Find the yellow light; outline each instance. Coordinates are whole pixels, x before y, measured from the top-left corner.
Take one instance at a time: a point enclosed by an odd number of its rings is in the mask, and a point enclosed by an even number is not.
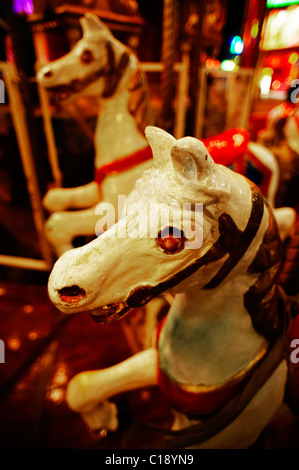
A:
[[[261,73],[261,77],[263,77],[265,75],[270,75],[272,78],[273,70],[271,67],[266,67],[262,69]]]
[[[295,64],[298,60],[299,56],[298,53],[294,52],[290,54],[288,62],[291,64]]]
[[[58,404],[62,403],[64,400],[64,390],[60,388],[54,388],[47,395],[50,400],[55,403]]]
[[[250,34],[253,39],[256,39],[257,36],[259,31],[259,21],[257,20],[253,20],[251,29]]]

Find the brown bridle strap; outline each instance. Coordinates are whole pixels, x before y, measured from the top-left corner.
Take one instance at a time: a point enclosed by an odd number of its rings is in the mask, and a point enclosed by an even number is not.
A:
[[[152,298],[157,296],[169,289],[174,287],[193,274],[202,267],[212,262],[220,260],[225,254],[229,253],[229,257],[222,267],[214,277],[205,287],[207,289],[217,287],[233,269],[244,254],[256,234],[263,216],[264,206],[264,200],[258,188],[249,182],[252,193],[252,206],[250,218],[244,231],[239,230],[230,215],[223,213],[218,220],[220,236],[215,243],[206,254],[184,269],[175,274],[170,278],[162,282],[155,286],[143,286],[135,288],[130,294],[126,302],[129,307],[135,308],[146,303]]]
[[[100,78],[105,77],[105,86],[103,94],[103,98],[108,98],[112,96],[118,85],[123,73],[129,62],[129,55],[127,51],[124,52],[121,57],[118,64],[116,64],[114,51],[111,42],[109,41],[103,45],[105,45],[107,53],[107,64],[100,68],[100,69],[90,73],[81,78],[74,79],[69,83],[61,84],[56,86],[48,87],[47,91],[59,94],[68,91],[74,94],[81,93],[86,88]]]

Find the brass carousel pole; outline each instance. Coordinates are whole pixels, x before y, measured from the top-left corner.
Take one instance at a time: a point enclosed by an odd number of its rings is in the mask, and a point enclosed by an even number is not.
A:
[[[36,162],[41,151],[35,119],[33,106],[34,96],[29,81],[35,74],[33,60],[31,56],[34,52],[31,40],[29,27],[25,17],[13,14],[11,0],[4,0],[3,5],[4,14],[10,29],[10,33],[12,41],[16,69],[18,76],[18,87],[19,93],[15,94],[11,88],[11,104],[15,103],[15,108],[18,108],[19,112],[13,115],[17,117],[14,120],[17,136],[22,142],[20,154],[30,200],[32,208],[32,213],[39,240],[40,249],[44,262],[45,270],[50,269],[53,264],[53,257],[51,249],[45,236],[44,230],[45,218],[41,200],[40,185],[36,168]],[[15,80],[11,81],[15,84]]]
[[[175,93],[175,74],[174,69],[176,45],[177,5],[177,0],[164,0],[163,15],[162,46],[162,59],[163,69],[161,79],[161,91],[162,109],[159,126],[168,131],[173,131],[173,101]]]

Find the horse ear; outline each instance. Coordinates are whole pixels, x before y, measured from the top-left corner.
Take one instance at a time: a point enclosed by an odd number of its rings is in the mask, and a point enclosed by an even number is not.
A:
[[[191,183],[190,186],[201,192],[201,200],[203,203],[212,200],[222,198],[222,201],[231,195],[231,186],[221,165],[216,165],[206,148],[203,142],[191,137],[185,137],[177,140],[171,149],[171,157],[174,170],[179,176],[183,177],[186,181]]]
[[[174,170],[185,178],[194,181],[199,179],[202,180],[208,177],[215,168],[215,164],[204,144],[200,140],[190,137],[185,137],[178,140],[172,147],[171,154]]]
[[[100,21],[98,17],[92,13],[87,13],[82,17],[80,18],[80,22],[84,36],[90,36],[91,39],[96,39],[96,37],[99,33],[104,34],[102,33],[111,35],[111,33],[108,27],[101,21]]]
[[[172,147],[177,141],[173,136],[169,134],[165,131],[157,127],[152,126],[148,126],[145,130],[145,134],[148,141],[151,147],[153,154],[154,163],[156,168],[165,169],[171,165],[171,156],[170,152]]]

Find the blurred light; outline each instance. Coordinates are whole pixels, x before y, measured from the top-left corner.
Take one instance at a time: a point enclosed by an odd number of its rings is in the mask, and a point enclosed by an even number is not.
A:
[[[272,56],[270,62],[271,66],[274,68],[278,68],[280,66],[281,62],[281,58],[277,56]]]
[[[65,393],[63,389],[59,388],[54,388],[47,394],[48,398],[48,399],[57,404],[59,404],[63,402]]]
[[[270,8],[274,8],[286,6],[299,3],[299,0],[267,0],[267,7]]]
[[[261,77],[263,77],[265,75],[270,75],[272,78],[273,70],[271,67],[266,67],[262,69],[261,73]]]
[[[17,14],[25,13],[28,15],[34,14],[33,13],[34,11],[33,0],[13,0],[12,7],[13,12]]]
[[[23,3],[23,9],[25,13],[29,15],[33,14],[34,10],[33,4],[33,0],[24,0]]]
[[[251,29],[250,34],[253,39],[256,39],[257,35],[258,37],[259,27],[259,22],[256,18],[255,20],[253,20]]]
[[[272,88],[276,90],[278,90],[280,88],[281,84],[282,83],[278,80],[274,80],[272,84]]]
[[[61,365],[57,370],[56,372],[53,380],[53,384],[57,386],[60,386],[64,384],[68,381],[68,376],[66,372],[66,367],[65,365]]]
[[[244,46],[244,44],[240,36],[234,36],[231,42],[230,48],[230,52],[233,54],[237,54],[237,55],[242,53]]]
[[[265,74],[262,78],[260,82],[260,92],[262,96],[267,96],[269,93],[271,85],[272,77],[272,75]]]
[[[294,52],[290,54],[288,61],[291,64],[295,64],[298,60],[299,56],[298,53]]]
[[[21,346],[21,342],[19,338],[15,336],[11,336],[6,342],[7,345],[10,350],[15,351],[19,350],[20,346]]]
[[[217,60],[209,58],[209,59],[206,60],[205,65],[208,69],[215,68],[220,68],[220,64],[221,65],[219,60]]]
[[[243,135],[238,133],[233,136],[234,143],[234,147],[240,147],[244,141],[245,139]]]
[[[221,62],[221,69],[225,71],[235,71],[239,68],[238,67],[233,60],[225,60]]]
[[[29,314],[33,312],[33,306],[31,305],[25,305],[23,308],[23,312],[27,314]]]
[[[33,331],[31,331],[28,335],[28,337],[31,341],[35,341],[38,337],[38,336],[37,332]]]
[[[2,287],[0,287],[0,296],[4,296],[6,293],[6,289]]]

